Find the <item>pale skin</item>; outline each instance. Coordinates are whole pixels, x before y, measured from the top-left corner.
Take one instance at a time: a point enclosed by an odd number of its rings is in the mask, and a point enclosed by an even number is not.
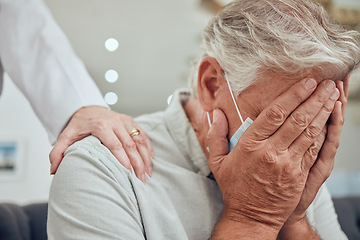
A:
[[[154,152],[150,141],[147,135],[135,121],[131,117],[111,111],[106,108],[97,106],[88,106],[80,109],[74,114],[66,127],[60,135],[56,144],[50,154],[51,170],[51,174],[55,174],[57,169],[61,162],[63,155],[67,148],[75,142],[80,140],[87,136],[92,135],[98,138],[113,154],[123,166],[132,172],[132,166],[137,177],[145,183],[145,171],[150,177],[152,174],[152,158],[154,158]],[[140,134],[132,137],[128,134],[134,129],[140,129]]]
[[[224,213],[215,230],[211,239],[319,239],[306,220],[305,211],[312,202],[322,184],[331,173],[343,123],[348,91],[348,78],[336,81],[311,78],[292,80],[269,74],[265,75],[235,98],[244,119],[249,117],[255,121],[244,134],[234,149],[228,154],[228,140],[241,124],[233,103],[221,68],[215,58],[207,57],[202,62],[199,68],[198,91],[198,98],[190,100],[185,108],[188,117],[197,134],[200,143],[208,158],[210,168],[215,177],[223,195],[224,205]],[[210,112],[212,127],[208,128],[206,112]]]

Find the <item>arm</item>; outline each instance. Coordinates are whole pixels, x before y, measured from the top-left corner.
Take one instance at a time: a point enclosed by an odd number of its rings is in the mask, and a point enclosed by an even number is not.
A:
[[[58,141],[50,155],[51,173],[54,174],[62,159],[64,151],[73,143],[91,134],[99,138],[111,151],[121,164],[131,171],[132,165],[138,178],[145,181],[145,170],[150,176],[152,172],[151,157],[154,157],[152,146],[145,132],[141,131],[141,135],[131,138],[128,133],[135,129],[141,129],[131,117],[108,110],[99,90],[87,72],[84,65],[75,54],[69,42],[51,15],[49,10],[42,0],[0,0],[0,31],[1,35],[0,48],[1,62],[5,70],[30,102],[33,109],[48,133],[50,141],[54,143]]]
[[[124,167],[120,165],[108,150],[100,144],[98,140],[92,137],[88,137],[82,141],[76,143],[67,150],[62,163],[53,179],[50,191],[49,201],[48,224],[48,233],[49,239],[122,239],[126,240],[131,239],[144,239],[144,231],[135,195],[129,180],[132,176]]]
[[[73,114],[82,107],[90,105],[95,105],[107,107],[98,89],[86,70],[84,65],[75,54],[69,42],[61,30],[52,17],[49,10],[41,0],[1,0],[0,5],[1,9],[0,14],[0,30],[1,34],[0,49],[0,56],[4,69],[30,102],[36,114],[48,133],[50,142],[55,143],[59,135]]]

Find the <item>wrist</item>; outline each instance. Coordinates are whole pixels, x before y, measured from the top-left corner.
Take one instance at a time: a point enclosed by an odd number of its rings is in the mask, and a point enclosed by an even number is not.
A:
[[[257,239],[261,240],[272,239],[276,239],[279,231],[280,230],[266,223],[255,220],[242,215],[239,212],[230,210],[225,210],[220,221],[219,222],[215,231],[212,239],[220,240],[221,239],[253,239],[251,240]]]
[[[314,237],[318,235],[316,235],[316,234],[312,228],[309,224],[305,216],[305,215],[301,218],[291,219],[289,217],[288,221],[286,221],[284,225],[280,231],[278,237],[278,239],[307,239],[305,238],[312,239],[318,239]]]

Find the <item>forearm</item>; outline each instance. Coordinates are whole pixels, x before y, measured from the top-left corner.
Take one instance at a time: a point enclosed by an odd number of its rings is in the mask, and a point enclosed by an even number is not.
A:
[[[211,238],[213,240],[241,239],[244,240],[248,239],[251,240],[265,240],[276,239],[278,232],[276,229],[263,223],[254,220],[246,219],[246,218],[233,213],[229,211],[225,211],[216,228]]]
[[[0,0],[0,30],[1,34],[0,47],[1,61],[5,71],[29,100],[35,112],[46,129],[50,138],[51,142],[55,142],[58,136],[74,113],[83,106],[94,105],[107,106],[104,101],[100,92],[87,72],[85,67],[81,61],[75,54],[69,42],[64,34],[51,15],[51,13],[42,0]]]
[[[320,238],[312,228],[307,221],[306,218],[302,219],[296,223],[292,224],[285,224],[279,233],[278,238],[276,239],[281,240],[304,240],[302,239],[320,240]]]

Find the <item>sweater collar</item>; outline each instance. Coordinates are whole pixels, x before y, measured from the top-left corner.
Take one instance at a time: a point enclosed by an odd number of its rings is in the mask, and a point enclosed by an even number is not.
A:
[[[170,134],[176,144],[184,156],[188,161],[192,167],[194,171],[207,177],[211,172],[208,166],[208,161],[202,149],[198,140],[195,132],[185,112],[183,107],[190,97],[190,92],[186,89],[178,89],[173,93],[171,102],[165,112],[165,123]]]

